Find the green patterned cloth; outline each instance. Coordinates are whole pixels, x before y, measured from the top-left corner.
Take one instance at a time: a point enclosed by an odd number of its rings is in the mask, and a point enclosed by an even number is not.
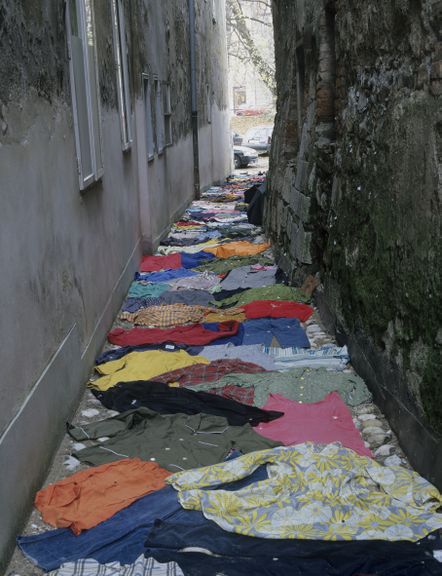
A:
[[[262,265],[274,265],[273,259],[260,255],[250,256],[240,257],[236,256],[225,259],[216,259],[195,268],[194,270],[201,271],[210,271],[219,274],[224,274],[235,268],[243,266],[259,264]]]
[[[256,300],[284,300],[301,302],[306,303],[310,302],[310,297],[298,288],[291,287],[281,284],[274,285],[250,289],[214,303],[217,307],[234,306],[238,307],[247,304]]]
[[[266,404],[269,393],[280,394],[292,400],[306,402],[316,402],[321,400],[329,393],[336,390],[348,406],[356,406],[371,399],[371,395],[364,382],[358,375],[352,373],[328,371],[324,369],[296,368],[285,372],[265,372],[254,374],[235,373],[229,374],[216,381],[202,383],[190,387],[195,391],[205,391],[217,388],[223,388],[227,386],[254,387],[255,395],[253,404],[260,407]]]

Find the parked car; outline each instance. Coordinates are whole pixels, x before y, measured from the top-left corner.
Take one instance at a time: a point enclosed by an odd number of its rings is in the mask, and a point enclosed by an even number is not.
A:
[[[243,137],[239,134],[236,132],[232,132],[233,145],[240,146],[242,145]]]
[[[252,148],[262,153],[269,153],[272,137],[273,129],[273,125],[259,125],[248,130],[243,139],[243,143],[248,147]]]
[[[264,114],[267,110],[263,107],[248,107],[240,106],[236,111],[236,115],[239,116],[258,116]]]
[[[241,146],[234,146],[233,150],[234,154],[234,165],[236,169],[240,168],[244,168],[257,161],[258,155],[256,151],[250,148]]]

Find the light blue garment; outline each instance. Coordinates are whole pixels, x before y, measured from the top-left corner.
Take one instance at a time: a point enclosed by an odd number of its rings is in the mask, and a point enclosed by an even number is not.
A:
[[[143,281],[155,283],[161,282],[164,283],[181,278],[189,277],[193,276],[197,274],[197,272],[183,268],[179,268],[175,269],[159,272],[145,273],[139,272],[135,273],[135,281]]]
[[[267,370],[273,371],[277,369],[275,362],[271,356],[263,351],[263,347],[259,344],[253,345],[235,346],[231,344],[226,345],[206,346],[198,353],[212,361],[226,359],[240,359],[241,361],[248,362],[258,365]]]
[[[317,349],[264,347],[263,351],[273,358],[277,370],[281,370],[299,367],[310,367],[314,368],[323,367],[327,369],[343,370],[350,360],[349,354],[346,346],[340,347],[333,345],[326,345]]]

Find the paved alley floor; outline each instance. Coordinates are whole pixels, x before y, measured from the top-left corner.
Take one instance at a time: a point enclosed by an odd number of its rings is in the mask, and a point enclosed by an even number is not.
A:
[[[125,391],[138,380],[159,382],[172,388],[209,392],[220,400],[241,401],[248,407],[276,410],[282,396],[286,406],[303,405],[321,401],[338,389],[351,414],[350,423],[346,430],[360,454],[368,454],[385,467],[399,466],[406,470],[411,469],[387,421],[372,400],[370,394],[353,370],[347,351],[337,346],[332,335],[326,333],[314,303],[314,290],[322,290],[311,277],[299,293],[304,301],[298,316],[275,316],[271,323],[255,302],[271,301],[282,308],[295,300],[279,295],[288,288],[284,274],[274,266],[272,252],[260,227],[248,223],[243,191],[262,183],[264,176],[258,173],[266,166],[266,160],[260,160],[260,164],[250,170],[239,170],[224,186],[211,188],[192,204],[159,248],[157,255],[166,260],[145,259],[113,326],[98,367],[125,359],[129,353],[140,359],[143,353],[158,350],[167,355],[173,353],[210,360],[211,364],[198,363],[173,366],[166,362],[161,369],[151,360],[137,372],[138,368],[114,388]],[[112,396],[109,392],[118,380],[112,380],[114,369],[102,368],[101,374],[95,369],[72,423],[76,438],[66,434],[47,477],[45,487],[81,470],[110,461],[109,452],[116,454],[118,450],[105,433],[95,435],[95,448],[91,448],[91,425],[122,413],[104,406],[120,407],[127,398]],[[10,576],[31,576],[45,573],[17,549],[6,573]],[[43,535],[54,528],[43,522],[40,513],[34,509],[23,532],[27,536]],[[263,441],[282,443],[274,427],[278,419],[254,425]],[[143,451],[140,458],[163,465],[165,455],[148,457]],[[169,316],[156,308],[177,305],[188,307],[171,308]],[[141,404],[133,394],[129,403],[136,411]],[[250,290],[257,290],[258,297],[243,302]],[[293,435],[296,427],[294,420],[283,434]],[[207,367],[216,364],[219,373],[214,378]],[[74,548],[64,557],[71,560],[77,559]],[[200,465],[212,464],[209,456],[202,458]],[[182,468],[186,469],[187,457],[180,454]],[[181,574],[180,569],[171,568],[170,576]],[[188,459],[200,457],[189,449]],[[50,569],[56,569],[60,563],[56,559]],[[305,441],[306,430],[297,431]],[[145,378],[139,377],[145,367],[147,371]],[[243,356],[234,354],[236,345]],[[150,439],[155,445],[156,439],[153,431]],[[160,449],[176,451],[176,446]],[[214,410],[212,418],[222,417]],[[272,389],[272,380],[280,383]],[[72,576],[84,573],[71,571]]]

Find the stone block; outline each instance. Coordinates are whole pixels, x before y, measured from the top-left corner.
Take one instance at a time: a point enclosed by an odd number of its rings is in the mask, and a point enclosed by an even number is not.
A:
[[[440,60],[432,63],[430,75],[431,80],[438,80],[442,79],[442,60]]]
[[[303,160],[299,159],[298,160],[296,169],[295,186],[296,189],[302,191],[307,191],[308,185],[309,163]]]
[[[301,222],[307,222],[309,219],[310,212],[311,198],[307,196],[298,190],[294,188],[292,195],[290,205],[291,208]]]

